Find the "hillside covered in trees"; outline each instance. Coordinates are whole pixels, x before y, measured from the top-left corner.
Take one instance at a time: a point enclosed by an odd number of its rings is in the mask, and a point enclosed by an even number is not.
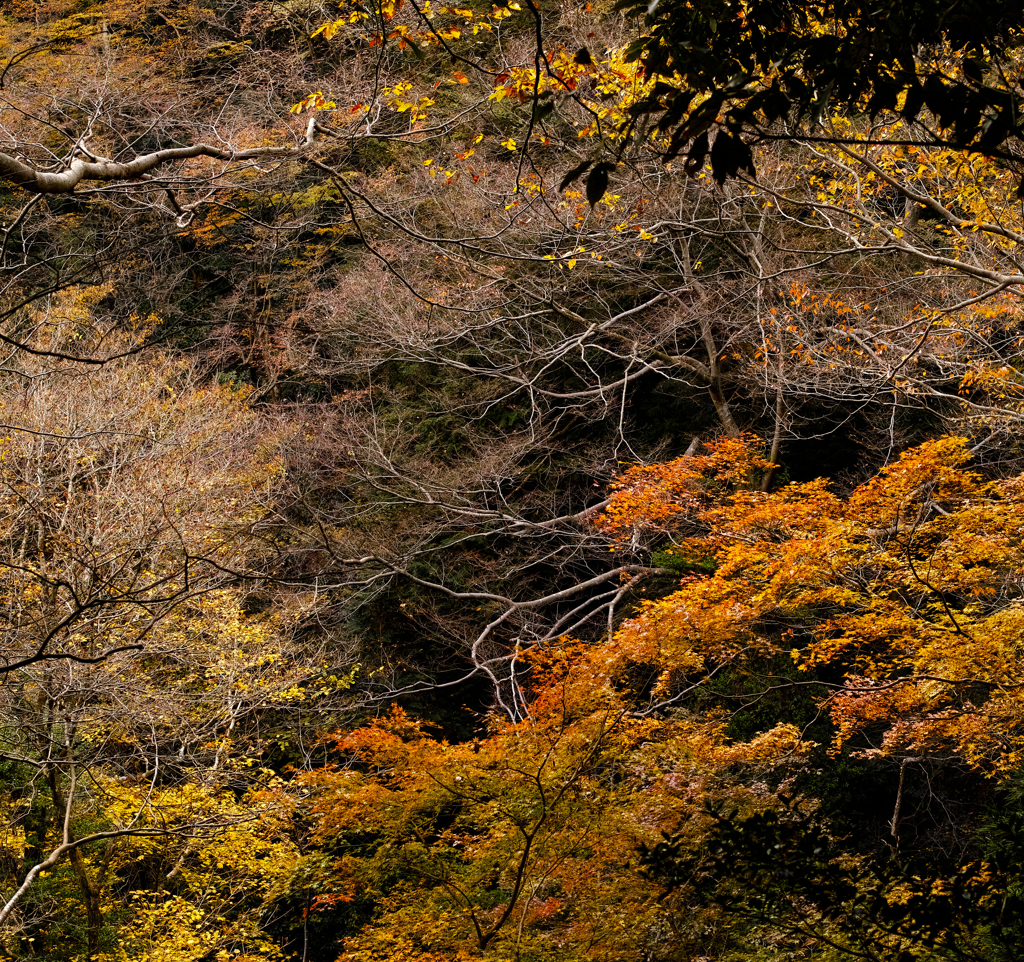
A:
[[[1024,11],[1019,3],[706,0],[643,2],[345,0],[6,0],[0,9],[0,948],[3,959],[99,962],[912,962],[1010,962],[1024,955],[1024,251]]]

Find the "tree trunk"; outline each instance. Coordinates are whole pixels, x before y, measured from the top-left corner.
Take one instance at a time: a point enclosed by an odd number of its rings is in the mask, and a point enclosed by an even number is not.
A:
[[[81,848],[70,849],[69,858],[75,877],[78,882],[86,914],[87,949],[86,962],[95,962],[99,955],[103,916],[101,904],[102,883],[92,876],[82,854]],[[55,766],[47,771],[56,811],[65,810],[65,806],[71,804],[71,799],[65,800],[62,796],[59,780],[59,774]],[[108,843],[108,850],[103,864],[109,862],[111,843]],[[69,831],[67,841],[74,841],[73,833]],[[97,868],[97,874],[102,878],[103,868]]]

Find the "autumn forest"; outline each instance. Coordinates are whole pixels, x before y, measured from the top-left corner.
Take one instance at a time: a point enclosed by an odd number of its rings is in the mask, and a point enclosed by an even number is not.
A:
[[[65,962],[1014,962],[1024,954],[1024,260],[1024,4],[905,0],[464,0],[2,0],[0,33],[0,957]]]

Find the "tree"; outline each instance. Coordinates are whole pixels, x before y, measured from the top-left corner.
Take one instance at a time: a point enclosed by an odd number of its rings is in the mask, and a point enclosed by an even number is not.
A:
[[[69,194],[110,184],[121,186],[123,195],[138,202],[163,205],[186,225],[195,208],[178,204],[177,192],[199,187],[203,195],[223,177],[253,167],[255,161],[272,162],[302,157],[312,143],[314,123],[291,142],[240,147],[223,142],[229,126],[245,139],[261,139],[259,125],[236,110],[230,119],[221,111],[218,126],[210,125],[194,114],[197,60],[233,57],[230,50],[201,48],[203,33],[221,25],[196,11],[182,13],[166,3],[153,8],[127,0],[120,3],[89,3],[72,16],[60,17],[57,9],[37,11],[30,19],[15,8],[8,21],[12,41],[21,45],[5,62],[0,87],[8,90],[0,104],[8,120],[0,158],[0,177],[5,183],[35,195]],[[118,74],[133,72],[145,84],[134,104],[103,73],[114,65]],[[152,141],[205,131],[218,143],[170,144],[151,150],[138,148]],[[76,76],[78,90],[54,96],[46,81],[54,68]],[[155,73],[144,59],[159,42],[170,69]],[[143,106],[145,96],[165,99],[162,111]],[[182,34],[182,25],[204,31],[197,34]],[[142,119],[148,113],[157,124]]]
[[[698,852],[688,838],[667,839],[644,851],[644,866],[667,887],[664,894],[719,905],[728,916],[783,932],[792,949],[814,943],[840,958],[895,959],[1013,959],[1019,947],[1019,874],[988,861],[963,862],[933,853],[931,862],[901,862],[888,852],[857,858],[837,840],[826,819],[796,810],[767,810],[748,816],[713,808],[715,826]],[[1017,849],[1020,838],[1002,836],[1010,851]]]
[[[0,920],[7,932],[41,940],[50,912],[39,892],[45,875],[70,868],[84,908],[86,958],[99,958],[108,891],[117,878],[118,852],[134,838],[210,839],[249,817],[234,805],[192,805],[169,789],[198,785],[217,798],[224,785],[242,793],[251,783],[245,759],[260,755],[263,725],[273,718],[278,740],[296,708],[351,683],[330,675],[319,645],[297,640],[315,605],[302,596],[279,597],[271,612],[263,611],[249,569],[266,550],[258,530],[281,474],[282,425],[270,425],[247,405],[245,389],[209,386],[185,360],[153,355],[146,362],[119,350],[122,359],[96,370],[89,364],[49,371],[44,359],[22,356],[6,370],[0,402],[5,429],[0,464],[4,508],[0,584],[4,596],[5,682],[0,699],[0,752],[7,777],[3,788],[8,836]],[[98,336],[89,312],[104,290],[67,291],[50,302],[48,336],[88,348]]]
[[[684,563],[708,562],[715,573],[691,577],[678,592],[646,605],[643,614],[620,631],[620,642],[634,659],[655,657],[680,668],[742,656],[742,652],[788,653],[800,671],[809,672],[828,666],[842,675],[840,681],[820,681],[828,691],[821,704],[835,724],[834,753],[850,746],[865,758],[903,757],[902,765],[928,758],[953,759],[990,773],[1013,770],[1019,757],[1020,717],[1016,657],[1016,579],[1021,521],[1017,479],[989,483],[965,467],[971,456],[964,439],[944,438],[909,450],[879,475],[841,499],[822,481],[786,485],[771,493],[751,491],[767,464],[743,441],[713,446],[709,454],[626,472],[599,523],[619,539],[636,539],[645,529],[664,532]],[[898,836],[898,808],[892,835]]]
[[[819,944],[847,958],[1013,958],[1020,938],[1013,921],[1019,884],[1010,854],[1018,844],[1019,810],[996,801],[999,845],[981,849],[924,839],[910,802],[914,772],[922,772],[927,804],[941,798],[942,769],[975,770],[978,789],[994,774],[1012,775],[1019,763],[1020,726],[1016,615],[1020,533],[1019,477],[991,483],[965,467],[971,456],[963,439],[945,438],[911,449],[873,479],[840,498],[822,480],[760,492],[762,477],[772,470],[751,438],[720,442],[703,453],[624,472],[598,522],[615,540],[617,550],[635,550],[649,539],[684,572],[680,591],[647,604],[617,635],[613,659],[642,666],[650,681],[639,702],[651,713],[692,710],[705,698],[732,694],[734,734],[746,729],[741,716],[749,712],[757,730],[767,724],[762,706],[789,690],[783,717],[795,720],[796,695],[804,686],[831,723],[832,743],[813,765],[835,766],[845,756],[896,769],[890,783],[894,803],[883,838],[844,837],[820,801],[806,793],[815,778],[806,772],[778,786],[786,805],[751,813],[712,802],[705,810],[714,822],[698,847],[687,832],[645,848],[644,864],[679,900],[676,911],[688,917],[695,903],[718,906],[741,925],[784,932],[790,948]],[[800,735],[826,732],[812,709]],[[747,687],[720,681],[738,670],[754,681]],[[756,758],[755,739],[735,750]]]
[[[691,790],[700,789],[751,814],[772,803],[747,783],[777,764],[784,766],[803,750],[788,730],[757,739],[755,746],[726,746],[716,723],[694,718],[655,719],[630,712],[633,692],[625,688],[610,642],[596,650],[566,641],[530,655],[529,715],[517,723],[497,717],[472,740],[454,745],[430,735],[423,725],[397,709],[371,726],[330,738],[337,762],[302,779],[316,852],[308,860],[330,869],[317,875],[311,909],[343,917],[344,957],[361,960],[466,958],[579,957],[635,958],[639,952],[671,957],[676,948],[666,943],[666,917],[655,898],[655,885],[639,871],[638,842],[653,843],[661,830],[682,831],[696,847],[712,822],[692,803]],[[678,938],[700,940],[708,915],[683,924]]]
[[[286,957],[267,927],[267,897],[294,867],[298,853],[287,811],[278,806],[273,789],[254,790],[238,798],[236,791],[219,792],[204,786],[187,784],[155,793],[149,801],[148,818],[155,823],[169,816],[182,819],[175,810],[186,809],[194,823],[201,812],[212,828],[178,836],[132,837],[123,840],[110,860],[108,888],[127,909],[112,924],[114,943],[102,958],[117,962],[139,959],[162,962],[220,957],[279,959]],[[129,811],[140,802],[125,791],[107,811],[119,804]]]
[[[794,952],[813,945],[842,954],[988,957],[1015,939],[1006,909],[1016,883],[1001,861],[925,840],[920,797],[942,800],[944,770],[981,792],[986,777],[1016,768],[1021,738],[1015,614],[1021,515],[1016,479],[990,483],[968,469],[967,443],[947,437],[910,450],[878,476],[840,497],[821,480],[760,490],[771,465],[750,436],[724,440],[670,463],[624,470],[596,524],[619,552],[654,553],[681,576],[678,591],[645,604],[611,636],[584,646],[561,643],[523,655],[521,721],[496,720],[470,740],[449,745],[401,710],[365,729],[331,737],[336,763],[306,777],[317,853],[293,885],[306,885],[321,919],[335,912],[353,958],[499,955],[598,944],[608,953],[649,951],[671,957],[758,941]],[[850,759],[885,773],[885,837],[844,837],[829,800],[814,791]],[[621,929],[595,932],[586,920],[608,918],[609,904],[628,907]],[[603,879],[586,871],[606,862],[618,866]],[[648,875],[625,853],[639,845]],[[671,889],[659,904],[649,883]]]
[[[656,118],[656,130],[665,137],[664,156],[668,161],[686,150],[688,166],[698,170],[707,156],[719,182],[755,165],[745,134],[761,139],[792,139],[806,121],[810,137],[832,143],[844,143],[844,133],[816,126],[833,113],[892,114],[904,124],[900,139],[905,144],[973,151],[1012,159],[1021,131],[1015,81],[1019,68],[1014,57],[1024,20],[1021,4],[995,7],[978,2],[950,6],[938,2],[892,3],[877,7],[854,2],[755,2],[731,8],[715,3],[658,3],[647,7],[644,34],[630,45],[627,57],[639,61],[651,83],[631,109],[631,129],[647,133],[646,118]],[[618,6],[638,15],[646,5],[626,0]],[[709,131],[719,131],[709,149]]]

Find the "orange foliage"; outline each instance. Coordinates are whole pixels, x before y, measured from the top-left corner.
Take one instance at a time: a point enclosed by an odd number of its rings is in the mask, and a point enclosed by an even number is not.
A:
[[[769,768],[802,749],[791,725],[759,736],[749,753],[725,743],[721,721],[661,720],[629,712],[632,693],[622,690],[607,650],[564,641],[559,647],[530,653],[531,716],[518,723],[493,718],[488,732],[459,745],[432,737],[400,707],[360,730],[334,737],[340,760],[335,767],[306,775],[315,842],[346,853],[334,863],[339,904],[354,892],[377,903],[376,917],[344,942],[343,960],[470,958],[510,959],[551,953],[583,959],[598,945],[605,960],[636,958],[637,944],[659,917],[658,886],[639,870],[639,843],[655,843],[664,831],[686,831],[699,838],[712,822],[701,810],[704,800],[725,799],[750,811],[769,802],[722,777],[725,768],[753,762]],[[332,908],[331,898],[321,894],[317,908]]]
[[[850,745],[861,754],[951,754],[989,773],[1019,765],[1024,744],[1023,654],[1019,638],[1024,637],[1024,487],[1020,478],[993,484],[965,467],[970,458],[965,439],[944,437],[915,448],[843,499],[823,481],[788,485],[771,494],[750,490],[750,473],[765,467],[749,438],[717,445],[710,456],[628,471],[599,525],[619,539],[641,525],[689,535],[680,542],[714,559],[714,573],[685,577],[679,590],[659,601],[645,603],[638,617],[622,626],[614,644],[619,655],[659,666],[663,674],[653,696],[667,698],[679,675],[716,669],[728,661],[789,652],[800,671],[842,673],[822,702],[835,724],[834,752]]]
[[[724,494],[744,489],[773,465],[755,453],[756,439],[749,434],[734,438],[724,438],[709,445],[707,454],[681,457],[661,464],[631,467],[611,485],[612,496],[609,504],[597,519],[598,526],[616,538],[638,529],[664,530],[684,519],[694,519],[716,499]]]

